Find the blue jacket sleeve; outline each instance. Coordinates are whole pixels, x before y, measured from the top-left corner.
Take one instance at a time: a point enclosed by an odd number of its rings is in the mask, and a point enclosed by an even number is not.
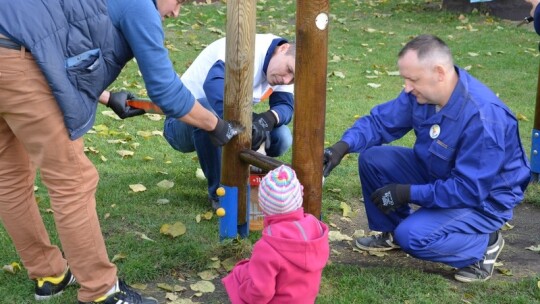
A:
[[[119,1],[109,1],[109,13],[115,26],[120,29],[131,49],[141,71],[149,97],[160,107],[167,116],[178,118],[183,116],[190,112],[196,100],[189,90],[185,87],[176,73],[168,55],[168,51],[164,46],[164,34],[160,15],[152,1],[135,1],[121,0]]]
[[[286,92],[279,92],[273,91],[269,98],[270,111],[271,110],[275,111],[279,117],[279,121],[276,127],[283,125],[286,125],[292,120],[294,108],[294,98],[292,93]]]
[[[223,114],[224,108],[223,104],[225,83],[224,84],[225,74],[225,63],[221,60],[217,60],[214,64],[209,71],[203,85],[203,89],[205,93],[207,99],[209,103],[214,110],[219,116],[219,117],[223,118]]]
[[[395,99],[376,106],[371,110],[370,115],[364,116],[360,118],[354,123],[352,127],[345,131],[341,140],[345,142],[349,145],[349,152],[361,152],[370,147],[379,145],[393,141],[402,137],[413,128],[412,113],[412,101],[407,93],[403,92]]]

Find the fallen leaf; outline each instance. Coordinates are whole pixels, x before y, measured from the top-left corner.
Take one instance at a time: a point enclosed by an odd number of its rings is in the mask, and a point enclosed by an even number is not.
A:
[[[540,254],[540,245],[536,245],[538,246],[533,246],[527,247],[524,249],[530,250],[535,252],[539,252]]]
[[[4,265],[2,268],[3,271],[6,272],[13,274],[17,273],[16,272],[21,270],[21,268],[20,264],[16,262],[13,262],[8,265]]]
[[[190,288],[194,291],[198,292],[207,293],[214,292],[215,288],[214,284],[211,282],[202,280],[190,285]]]
[[[115,152],[124,158],[129,157],[134,155],[134,152],[133,151],[125,150],[118,150]]]
[[[332,72],[332,75],[342,79],[346,78],[345,77],[344,73],[339,71],[336,71]]]
[[[235,266],[238,261],[239,260],[234,257],[230,257],[222,261],[221,263],[225,270],[228,271],[232,270],[234,266]]]
[[[179,285],[175,285],[173,286],[169,284],[165,283],[158,283],[157,286],[159,288],[167,291],[174,292],[178,292],[186,290],[186,288],[182,286]]]
[[[196,171],[196,178],[200,180],[205,180],[206,178],[204,173],[201,168],[197,168]]]
[[[336,231],[330,231],[328,237],[329,237],[329,241],[351,241],[354,240],[350,237],[341,233],[342,232]]]
[[[171,202],[167,199],[165,199],[161,198],[163,199],[158,199],[156,202],[156,204],[161,205],[168,204]]]
[[[514,226],[510,224],[507,221],[501,228],[501,230],[506,231],[506,230],[510,230],[514,228]]]
[[[113,263],[119,260],[127,258],[127,255],[123,253],[119,253],[115,255],[114,255],[112,259],[111,260],[112,264]]]
[[[513,274],[511,270],[510,269],[502,268],[497,268],[498,272],[506,276],[513,276]]]
[[[139,290],[146,290],[147,286],[147,284],[137,283],[133,283],[135,284],[130,284],[130,286]]]
[[[517,113],[516,118],[521,121],[528,121],[528,118],[524,115],[520,113]]]
[[[149,241],[155,242],[155,241],[151,239],[147,236],[146,235],[146,234],[139,232],[135,232],[136,236],[137,234],[141,239]]]
[[[174,186],[174,182],[167,180],[163,180],[156,185],[161,188],[168,189],[172,188]]]
[[[209,281],[214,279],[215,278],[219,276],[215,271],[211,270],[204,270],[206,271],[199,272],[197,275],[203,280]]]
[[[369,83],[366,85],[372,88],[378,88],[382,85],[381,84],[373,83]]]
[[[130,189],[134,192],[142,192],[147,190],[145,186],[141,184],[131,184],[133,185],[129,185]]]
[[[169,235],[173,237],[174,238],[182,235],[186,233],[186,228],[184,224],[180,222],[177,222],[172,225],[168,224],[166,224],[162,225],[160,229],[160,233],[165,235]]]
[[[352,212],[351,208],[348,204],[344,202],[340,202],[340,207],[343,211],[342,215],[345,217],[349,217],[350,216]]]

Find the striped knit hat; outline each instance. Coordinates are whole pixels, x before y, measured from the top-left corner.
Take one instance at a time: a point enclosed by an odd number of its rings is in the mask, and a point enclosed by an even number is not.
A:
[[[303,198],[303,187],[300,183],[293,169],[282,164],[281,166],[271,171],[263,177],[260,183],[258,193],[259,205],[265,215],[281,214],[291,212],[296,210],[302,206]]]

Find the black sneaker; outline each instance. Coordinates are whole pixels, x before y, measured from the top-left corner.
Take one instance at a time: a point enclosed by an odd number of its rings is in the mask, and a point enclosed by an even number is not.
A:
[[[393,236],[390,232],[383,232],[383,233],[366,237],[358,238],[356,241],[356,246],[361,249],[367,251],[387,251],[401,248],[398,244],[394,243]]]
[[[495,262],[503,248],[505,243],[501,233],[497,231],[497,238],[496,242],[492,245],[487,247],[485,254],[483,259],[473,264],[458,270],[458,272],[454,275],[455,279],[461,282],[482,282],[488,280],[492,276],[494,269]]]
[[[134,290],[121,280],[118,280],[116,287],[117,292],[110,295],[99,298],[91,302],[83,302],[79,301],[78,304],[158,304],[157,300],[151,297],[142,297],[139,293]]]
[[[67,287],[76,283],[76,279],[75,278],[68,267],[64,273],[60,276],[56,277],[49,277],[39,278],[35,280],[35,300],[47,300],[55,296],[61,295]]]

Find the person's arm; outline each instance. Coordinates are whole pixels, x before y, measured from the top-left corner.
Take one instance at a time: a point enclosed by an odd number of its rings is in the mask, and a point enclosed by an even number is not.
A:
[[[112,16],[113,21],[120,30],[128,43],[136,59],[147,89],[149,98],[161,108],[165,115],[176,118],[207,131],[215,130],[218,123],[218,120],[213,113],[203,108],[196,100],[189,90],[185,87],[176,73],[169,58],[167,50],[164,46],[164,33],[162,27],[161,18],[152,1],[135,1],[120,8],[116,7]],[[118,4],[110,3],[109,5],[120,5],[124,2]]]

